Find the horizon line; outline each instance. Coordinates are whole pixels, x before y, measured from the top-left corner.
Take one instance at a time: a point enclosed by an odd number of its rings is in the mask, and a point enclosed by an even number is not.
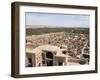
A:
[[[28,28],[90,28],[86,26],[83,27],[82,25],[82,27],[78,26],[59,26],[47,25],[25,25],[28,26],[46,26],[44,27],[25,27]],[[53,27],[50,27],[51,26]]]

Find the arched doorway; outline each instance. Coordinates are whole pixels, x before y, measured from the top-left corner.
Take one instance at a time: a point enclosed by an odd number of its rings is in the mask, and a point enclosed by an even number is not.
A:
[[[49,51],[47,51],[46,54],[46,58],[54,59],[53,58],[53,53]]]
[[[47,66],[53,66],[53,53],[49,51],[47,51],[46,54],[46,60]]]

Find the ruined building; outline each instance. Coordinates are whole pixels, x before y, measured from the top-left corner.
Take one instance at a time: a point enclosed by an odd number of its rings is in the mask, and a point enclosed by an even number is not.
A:
[[[66,49],[64,49],[64,48],[51,45],[42,45],[44,46],[40,46],[34,49],[32,49],[26,48],[26,67],[31,67],[46,66],[58,66],[67,65],[68,60],[67,56],[68,57]]]

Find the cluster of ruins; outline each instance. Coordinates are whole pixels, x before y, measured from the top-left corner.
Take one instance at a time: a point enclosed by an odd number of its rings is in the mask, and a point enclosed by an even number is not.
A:
[[[73,64],[72,65],[76,64],[80,65],[81,64],[89,64],[89,45],[90,47],[89,42],[89,35],[85,34],[78,34],[62,32],[57,32],[53,33],[49,33],[43,34],[38,35],[26,36],[26,61],[25,59],[26,63],[25,62],[26,66],[26,67],[47,66],[58,66],[65,65],[69,65]]]

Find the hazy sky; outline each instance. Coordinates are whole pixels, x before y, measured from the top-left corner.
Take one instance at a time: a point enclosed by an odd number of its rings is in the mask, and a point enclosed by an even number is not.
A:
[[[89,27],[90,25],[90,18],[89,20],[90,16],[88,15],[82,15],[68,14],[62,14],[48,13],[40,13],[30,12],[32,13],[28,12],[25,14],[26,18],[26,25],[46,25],[54,26],[58,27],[62,26],[67,27]],[[28,28],[30,26],[26,27]]]

